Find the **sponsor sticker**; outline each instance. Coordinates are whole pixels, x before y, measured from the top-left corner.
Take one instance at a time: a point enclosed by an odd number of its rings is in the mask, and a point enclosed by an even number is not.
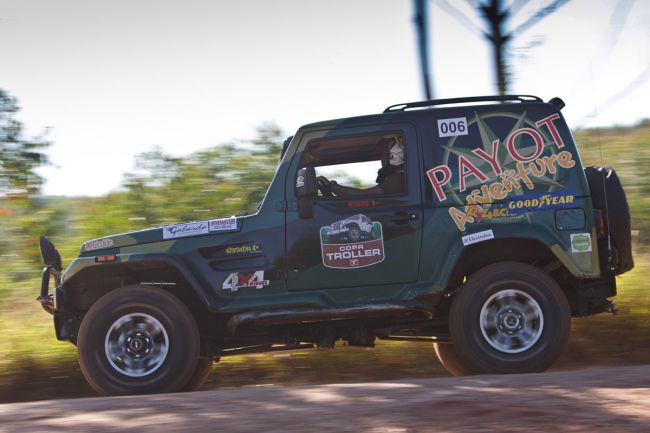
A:
[[[208,234],[208,221],[202,221],[198,222],[179,224],[171,226],[163,227],[163,239],[172,239],[197,235]]]
[[[220,231],[237,230],[237,218],[232,218],[226,218],[214,219],[209,221],[209,231],[213,232],[216,231]]]
[[[581,233],[577,234],[571,234],[571,243],[572,253],[591,252],[592,250],[591,235],[588,233]]]
[[[109,248],[113,246],[114,244],[113,240],[109,238],[102,239],[97,239],[88,241],[83,244],[83,249],[87,252],[95,250]]]
[[[574,206],[575,197],[574,195],[564,194],[559,195],[555,194],[546,194],[541,196],[508,201],[508,208],[511,213],[525,213],[531,211],[549,209],[554,209]]]
[[[494,235],[492,229],[479,232],[464,236],[462,238],[463,243],[465,246],[481,242],[492,239],[494,239]]]
[[[470,210],[471,215],[475,218],[476,222],[480,222],[484,220],[496,220],[498,221],[510,219],[517,217],[517,214],[509,211],[509,209],[503,205],[499,204],[484,208],[479,206],[475,207]]]
[[[457,136],[468,135],[467,121],[466,117],[459,117],[457,118],[440,119],[437,121],[438,127],[438,131],[439,137],[448,137]]]
[[[483,211],[494,204],[510,198],[516,208],[508,207],[510,215],[522,215],[532,210],[569,206],[575,197],[571,195],[549,194],[553,191],[566,186],[562,182],[569,169],[575,167],[576,161],[571,151],[565,149],[562,133],[565,126],[559,114],[555,113],[538,120],[527,117],[526,113],[520,115],[506,112],[477,113],[469,118],[438,119],[438,132],[441,139],[437,144],[444,149],[443,163],[425,171],[437,200],[442,203],[450,199],[464,207],[452,206],[448,208],[449,215],[460,232],[466,231],[466,225],[478,222]],[[538,192],[547,191],[546,197],[538,194],[526,202],[524,195],[527,190]],[[511,131],[505,134],[500,131]],[[468,133],[470,127],[473,133]]]
[[[338,221],[328,226],[321,227],[320,232],[321,246],[323,265],[329,268],[342,269],[352,269],[370,266],[381,262],[385,259],[382,227],[380,223],[371,221],[369,217],[362,214],[357,214],[344,220]]]
[[[230,290],[234,292],[241,288],[245,288],[254,287],[259,289],[270,284],[269,280],[264,280],[264,273],[263,269],[258,271],[250,272],[231,273],[223,282],[222,289],[226,291]]]
[[[240,255],[260,253],[262,252],[262,248],[256,243],[252,243],[248,244],[227,246],[224,251],[228,255]]]

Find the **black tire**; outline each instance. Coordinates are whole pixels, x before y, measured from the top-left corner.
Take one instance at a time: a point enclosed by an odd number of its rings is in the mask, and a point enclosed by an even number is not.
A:
[[[208,358],[200,357],[198,361],[197,365],[193,373],[188,382],[180,391],[186,392],[190,392],[198,390],[203,384],[207,379],[210,373],[215,362],[214,358]]]
[[[570,331],[570,310],[566,297],[555,281],[545,273],[534,266],[515,262],[502,262],[485,267],[470,276],[465,285],[454,297],[450,313],[450,334],[460,365],[467,367],[463,374],[499,374],[541,372],[550,367],[561,353],[566,345]]]
[[[461,361],[453,344],[449,343],[433,343],[435,353],[440,362],[451,375],[456,376],[463,376],[472,374],[472,371]]]
[[[187,307],[176,297],[158,288],[147,286],[128,286],[110,292],[98,300],[88,311],[81,324],[78,337],[78,358],[81,369],[89,384],[100,394],[113,395],[173,392],[181,390],[189,381],[197,366],[200,344],[197,326]]]

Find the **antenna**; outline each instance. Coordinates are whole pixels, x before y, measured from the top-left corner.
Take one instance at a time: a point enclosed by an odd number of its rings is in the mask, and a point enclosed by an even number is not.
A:
[[[601,134],[600,126],[596,126],[596,130],[598,143],[600,162],[600,171],[602,178],[603,198],[604,196],[606,217],[607,225],[606,223],[607,238],[608,258],[607,256],[608,264],[611,268],[613,258],[611,253],[612,251],[612,246],[610,230],[610,217],[606,186],[606,172],[603,160],[603,156]],[[597,120],[598,114],[598,109],[596,106],[595,111],[595,116]]]

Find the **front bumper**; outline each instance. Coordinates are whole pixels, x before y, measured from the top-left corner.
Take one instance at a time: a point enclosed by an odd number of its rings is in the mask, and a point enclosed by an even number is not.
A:
[[[55,302],[54,295],[49,292],[50,279],[53,275],[54,278],[55,286],[54,290],[60,290],[61,276],[60,272],[50,266],[46,266],[42,272],[42,276],[40,294],[37,299],[45,311],[53,315],[57,308]]]

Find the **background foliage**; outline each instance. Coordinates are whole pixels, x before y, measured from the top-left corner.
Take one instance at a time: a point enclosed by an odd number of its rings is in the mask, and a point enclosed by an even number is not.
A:
[[[74,346],[55,340],[51,319],[36,303],[41,265],[37,238],[44,234],[58,246],[65,265],[76,256],[82,241],[104,235],[172,223],[255,211],[276,169],[284,134],[274,125],[261,125],[254,140],[223,143],[178,159],[155,148],[137,157],[132,171],[125,177],[119,190],[100,197],[44,197],[38,193],[42,181],[35,168],[48,162],[43,152],[49,144],[43,137],[25,138],[21,126],[13,117],[17,109],[16,100],[0,89],[0,279],[0,402],[68,396],[94,395],[79,372]],[[568,349],[557,365],[564,367],[605,364],[646,363],[650,360],[650,292],[644,275],[650,270],[646,250],[650,237],[650,119],[636,126],[576,131],[575,136],[585,166],[607,164],[616,168],[624,183],[632,211],[637,267],[619,280],[619,316],[602,315],[573,321],[573,335]],[[334,381],[387,379],[403,377],[427,377],[446,374],[436,361],[432,349],[419,343],[381,342],[374,351],[342,350],[316,351],[271,357],[263,355],[227,358],[215,367],[207,387],[265,383],[307,383]]]

